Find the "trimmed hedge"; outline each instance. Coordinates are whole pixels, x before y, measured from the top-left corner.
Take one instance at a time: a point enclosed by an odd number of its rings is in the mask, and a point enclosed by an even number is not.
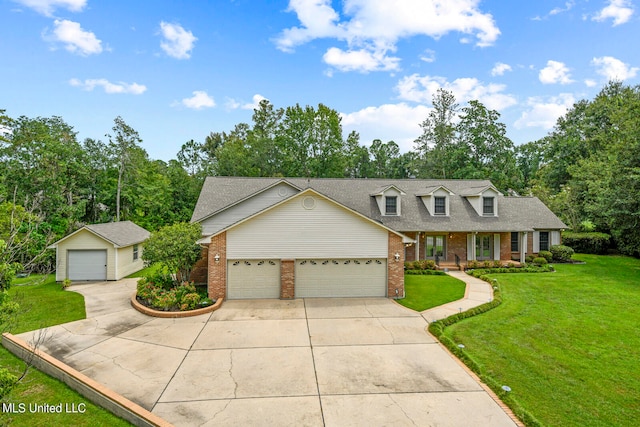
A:
[[[565,262],[570,261],[574,253],[574,251],[571,247],[563,245],[555,245],[550,248],[550,252],[551,252],[553,256],[553,260],[557,261],[561,261]]]
[[[446,273],[442,271],[436,270],[406,270],[405,272],[406,274],[415,275],[446,275]]]
[[[566,231],[562,233],[562,240],[565,245],[571,247],[578,253],[595,254],[606,254],[608,249],[610,248],[611,240],[611,236],[605,233],[591,232],[586,232],[578,233]]]
[[[417,260],[415,261],[409,261],[405,262],[405,270],[436,270],[437,268],[436,264],[434,260]]]

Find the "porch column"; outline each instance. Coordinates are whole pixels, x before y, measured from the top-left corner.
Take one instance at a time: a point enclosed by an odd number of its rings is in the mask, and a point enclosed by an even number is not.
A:
[[[416,261],[420,260],[419,254],[420,250],[420,232],[416,232],[416,241],[415,246],[416,244],[415,251],[415,259]]]
[[[520,262],[523,263],[525,262],[527,246],[527,232],[520,232],[520,258]]]

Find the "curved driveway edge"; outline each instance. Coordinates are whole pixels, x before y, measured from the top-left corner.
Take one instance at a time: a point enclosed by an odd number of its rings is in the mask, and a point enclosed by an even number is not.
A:
[[[213,313],[182,319],[149,318],[134,310],[129,303],[136,282],[122,282],[71,287],[84,295],[89,318],[49,328],[51,339],[42,346],[43,350],[82,373],[177,426],[214,425],[290,425],[313,426],[371,425],[510,426],[516,425],[471,375],[426,331],[427,321],[419,314],[384,298],[269,300],[231,300]],[[32,332],[20,337],[27,341]]]

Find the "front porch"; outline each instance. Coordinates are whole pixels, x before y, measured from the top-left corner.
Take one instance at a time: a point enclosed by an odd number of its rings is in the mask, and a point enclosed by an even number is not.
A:
[[[518,266],[525,262],[528,246],[527,232],[404,232],[416,242],[405,246],[405,258],[407,262],[422,260],[433,260],[441,269],[460,270],[467,268],[470,262],[477,262],[491,266],[498,264],[504,266],[510,263]]]

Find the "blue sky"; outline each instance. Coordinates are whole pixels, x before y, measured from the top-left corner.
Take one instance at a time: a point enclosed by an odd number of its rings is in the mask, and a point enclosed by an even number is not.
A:
[[[500,112],[513,143],[520,144],[543,137],[575,101],[593,98],[610,78],[635,86],[640,81],[640,31],[638,5],[636,0],[515,1],[439,0],[300,0],[263,2],[246,0],[192,1],[0,0],[0,107],[12,117],[60,116],[77,130],[79,139],[92,138],[105,140],[117,115],[138,131],[151,158],[171,160],[187,140],[203,141],[210,132],[229,131],[239,122],[250,122],[253,105],[266,97],[277,107],[325,104],[341,113],[344,131],[358,130],[362,144],[369,145],[374,138],[396,141],[404,152],[410,149],[431,106],[432,95],[440,86],[453,92],[461,106],[473,98]]]

